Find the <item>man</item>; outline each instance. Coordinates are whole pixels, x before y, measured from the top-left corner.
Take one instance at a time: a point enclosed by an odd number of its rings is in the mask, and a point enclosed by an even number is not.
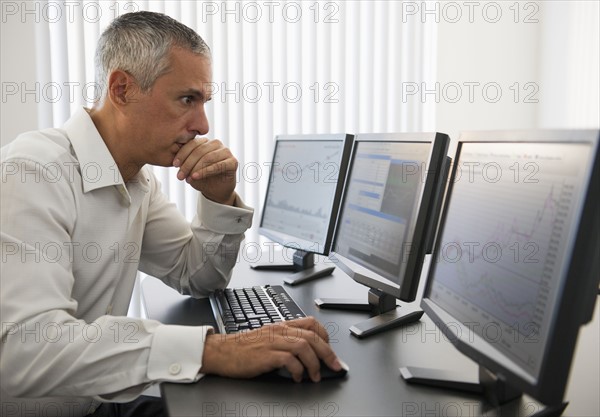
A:
[[[252,212],[235,192],[236,158],[219,141],[197,138],[210,130],[203,105],[210,100],[211,64],[209,48],[195,32],[163,14],[140,12],[121,16],[108,27],[99,40],[96,56],[97,75],[103,96],[92,109],[80,109],[62,128],[26,133],[2,149],[1,232],[3,259],[1,281],[2,342],[0,346],[2,414],[112,415],[115,410],[105,402],[124,403],[134,400],[147,387],[159,381],[192,382],[209,373],[245,379],[285,366],[298,381],[305,367],[314,381],[319,381],[319,358],[336,371],[341,367],[328,342],[326,330],[312,318],[264,327],[245,337],[216,335],[210,328],[164,325],[151,320],[125,318],[137,269],[157,277],[182,292],[199,297],[228,284],[244,232],[251,224]],[[197,215],[191,226],[164,196],[147,164],[178,167],[177,177],[200,192]]]

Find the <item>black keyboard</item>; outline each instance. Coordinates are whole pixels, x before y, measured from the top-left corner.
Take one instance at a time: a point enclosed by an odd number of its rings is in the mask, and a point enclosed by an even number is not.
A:
[[[288,294],[282,286],[272,286],[266,285],[244,288],[228,288],[216,291],[210,295],[210,301],[220,332],[228,334],[258,328],[266,324],[275,323],[305,317],[305,314]]]

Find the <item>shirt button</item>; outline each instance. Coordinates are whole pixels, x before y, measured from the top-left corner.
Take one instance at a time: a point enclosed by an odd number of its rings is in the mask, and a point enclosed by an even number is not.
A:
[[[237,223],[241,223],[242,220],[239,216],[237,219]]]
[[[174,363],[169,366],[169,373],[172,375],[176,375],[180,373],[181,369],[181,365],[178,363]]]

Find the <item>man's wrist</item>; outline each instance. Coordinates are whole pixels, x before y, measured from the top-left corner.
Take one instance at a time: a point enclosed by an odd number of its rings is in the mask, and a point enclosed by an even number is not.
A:
[[[221,204],[223,204],[233,206],[235,206],[236,199],[237,195],[234,191],[228,200],[227,198],[227,201]]]
[[[216,360],[215,354],[218,352],[217,339],[216,335],[213,333],[207,333],[204,344],[202,360],[202,365],[199,372],[205,374],[209,374],[214,373],[214,369],[212,369]]]
[[[237,194],[235,191],[229,196],[231,197],[222,200],[213,197],[204,193],[201,194],[205,195],[203,196],[209,200],[219,204],[233,206],[235,207],[235,203],[237,199]]]

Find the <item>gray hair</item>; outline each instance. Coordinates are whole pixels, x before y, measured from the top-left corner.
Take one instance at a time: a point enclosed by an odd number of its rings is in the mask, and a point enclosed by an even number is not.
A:
[[[104,99],[109,74],[114,70],[119,69],[127,72],[135,78],[142,92],[146,93],[153,87],[155,80],[169,69],[169,53],[172,47],[180,47],[196,54],[210,58],[210,49],[201,37],[193,30],[172,18],[163,14],[145,11],[123,14],[115,19],[105,30],[99,39],[95,55],[96,81],[100,89],[100,99]]]

